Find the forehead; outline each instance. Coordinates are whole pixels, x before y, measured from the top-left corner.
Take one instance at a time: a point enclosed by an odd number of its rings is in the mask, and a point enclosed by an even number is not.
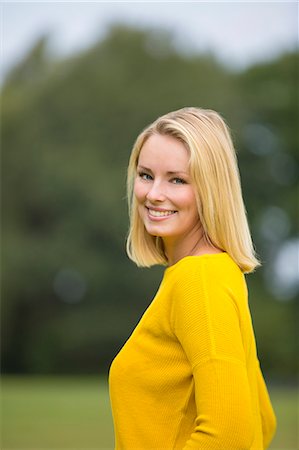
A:
[[[152,168],[159,167],[167,169],[167,171],[187,171],[189,163],[189,152],[185,146],[180,140],[168,135],[154,134],[148,138],[142,147],[139,155],[138,164],[147,167]]]

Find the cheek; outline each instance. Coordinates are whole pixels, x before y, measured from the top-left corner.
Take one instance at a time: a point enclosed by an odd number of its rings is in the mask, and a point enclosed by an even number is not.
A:
[[[192,210],[197,211],[198,207],[197,209],[197,203],[195,194],[192,189],[192,191],[189,195],[189,203]]]
[[[193,189],[191,189],[189,185],[184,191],[179,192],[178,191],[176,196],[174,196],[174,200],[180,207],[189,211],[191,210],[193,211],[197,210],[197,206],[195,194]]]
[[[147,190],[143,183],[140,183],[140,182],[137,177],[136,181],[135,179],[134,190],[134,194],[138,202],[139,202],[143,201],[146,195]]]

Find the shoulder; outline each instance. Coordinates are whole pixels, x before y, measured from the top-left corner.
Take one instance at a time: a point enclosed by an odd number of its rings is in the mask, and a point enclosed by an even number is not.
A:
[[[217,280],[231,278],[243,278],[243,274],[237,265],[227,253],[223,252],[224,253],[208,254],[197,256],[188,256],[183,258],[175,264],[166,269],[165,274],[167,277],[177,281],[183,280],[185,284],[188,280],[195,282],[203,278],[217,278]]]
[[[223,299],[229,299],[237,304],[246,302],[247,294],[247,288],[244,275],[238,266],[227,253],[211,254],[197,256],[189,256],[182,259],[177,263],[166,270],[166,277],[171,287],[173,296],[175,297],[177,302],[181,301],[185,304],[191,302],[198,302],[198,298],[205,298],[210,302],[216,303],[225,301]]]

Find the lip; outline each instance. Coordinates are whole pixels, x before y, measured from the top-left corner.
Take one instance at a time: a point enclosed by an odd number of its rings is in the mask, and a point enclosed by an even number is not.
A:
[[[145,208],[149,210],[159,211],[160,212],[173,211],[177,212],[176,210],[168,208],[153,207],[148,205],[145,205]]]
[[[147,210],[147,214],[148,218],[152,221],[158,222],[167,220],[174,216],[177,212],[176,210],[162,208],[156,207],[151,207],[145,206],[145,207]],[[162,216],[155,216],[150,213],[150,210],[161,212],[174,211],[173,213],[168,215]]]

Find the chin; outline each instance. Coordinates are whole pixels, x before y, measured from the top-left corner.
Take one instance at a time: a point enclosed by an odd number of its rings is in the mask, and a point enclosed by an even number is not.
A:
[[[157,228],[153,227],[145,227],[148,234],[150,234],[150,235],[163,238],[164,237],[170,237],[174,235],[175,233],[168,230],[158,230]]]

